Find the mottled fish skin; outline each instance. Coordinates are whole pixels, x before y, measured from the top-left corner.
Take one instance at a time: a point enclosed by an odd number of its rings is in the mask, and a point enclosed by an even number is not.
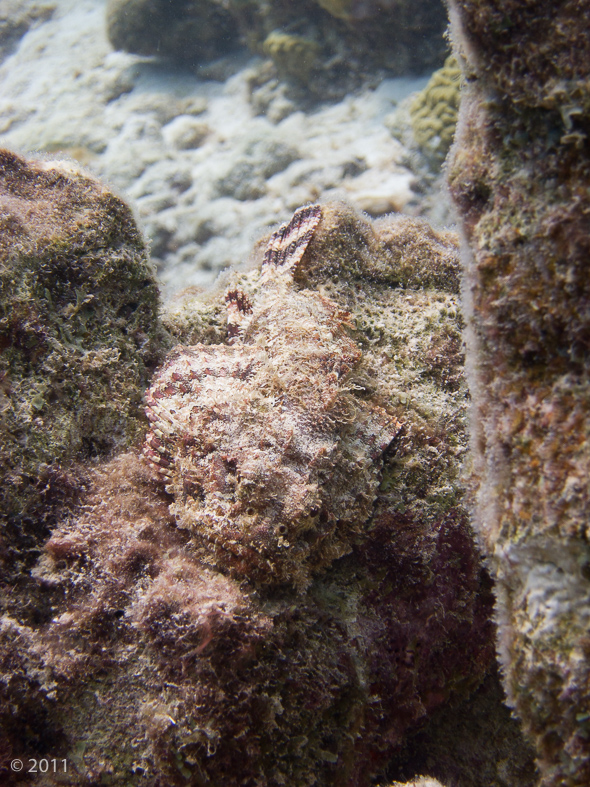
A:
[[[247,294],[241,288],[235,288],[228,291],[225,297],[227,312],[227,322],[228,340],[231,345],[239,338],[241,329],[245,324],[253,311],[252,304]]]
[[[304,590],[314,574],[348,552],[369,521],[380,482],[384,454],[402,425],[383,408],[358,395],[357,375],[362,362],[362,350],[350,333],[350,315],[323,294],[294,285],[293,275],[322,216],[319,205],[299,209],[290,221],[271,235],[253,296],[236,286],[227,292],[228,344],[178,347],[171,352],[146,394],[146,413],[151,423],[143,452],[175,498],[171,508],[179,527],[189,530],[203,562],[259,585],[288,583]]]

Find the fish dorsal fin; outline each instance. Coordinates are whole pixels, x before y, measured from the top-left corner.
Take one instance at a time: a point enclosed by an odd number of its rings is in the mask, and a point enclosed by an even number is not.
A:
[[[318,204],[299,208],[289,221],[282,225],[271,235],[265,253],[262,265],[262,282],[269,282],[277,273],[292,272],[300,261],[312,237],[321,217],[321,208]],[[249,297],[241,288],[231,288],[225,296],[228,318],[228,340],[231,345],[240,340],[252,318],[253,312],[253,304]]]
[[[265,253],[262,266],[263,272],[273,268],[285,271],[294,269],[301,259],[312,237],[321,217],[321,206],[316,204],[299,208],[293,215],[291,219],[276,230],[272,235],[268,243]]]

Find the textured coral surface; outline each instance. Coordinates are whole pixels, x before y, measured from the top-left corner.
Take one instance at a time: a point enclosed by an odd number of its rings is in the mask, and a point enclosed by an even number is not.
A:
[[[185,302],[183,307],[196,317],[166,318],[180,340],[188,328],[194,348],[175,350],[150,388],[152,420],[147,455],[157,470],[135,450],[71,469],[75,495],[62,502],[62,512],[22,590],[2,580],[4,614],[0,623],[0,711],[2,779],[12,784],[217,785],[272,787],[276,785],[367,785],[414,732],[450,699],[466,698],[484,676],[493,656],[490,583],[482,570],[459,495],[458,478],[464,446],[465,385],[461,377],[456,237],[432,232],[427,225],[401,218],[371,225],[343,206],[324,206],[262,242],[259,249],[266,262],[233,279],[204,304]],[[200,455],[164,436],[163,453],[155,442],[156,391],[168,397],[163,377],[181,353],[197,358],[194,397],[197,421],[209,414],[209,425],[198,432],[215,438],[219,426],[205,396],[215,399],[223,428],[246,418],[240,406],[238,375],[223,377],[224,362],[264,350],[276,363],[276,380],[290,374],[288,387],[278,388],[292,420],[290,441],[282,434],[282,411],[269,402],[267,421],[253,405],[253,423],[266,429],[256,450],[246,423],[247,450],[272,456],[273,440],[278,448],[275,470],[284,490],[305,493],[287,505],[288,495],[264,502],[274,519],[292,529],[294,540],[319,531],[304,494],[317,495],[337,541],[339,520],[331,520],[330,489],[343,526],[346,548],[322,557],[300,583],[294,574],[301,568],[288,558],[269,586],[266,570],[223,563],[215,549],[215,522],[206,520],[214,534],[207,541],[200,511],[186,519],[187,500],[201,484],[206,507],[218,496],[222,516],[232,485],[232,467],[200,464]],[[336,431],[327,419],[320,432],[334,461],[322,489],[313,461],[318,417],[341,401],[348,418]],[[67,758],[70,775],[16,777],[7,765],[13,757]],[[254,509],[268,490],[244,483],[236,522],[247,534],[248,500]],[[207,467],[208,476],[169,483],[179,457],[191,459],[191,473]],[[366,425],[386,424],[387,440],[367,450]],[[333,366],[306,388],[300,382],[307,363],[312,376],[318,359]],[[281,326],[308,336],[305,342],[284,342]],[[272,562],[280,563],[285,548],[271,541]],[[230,397],[216,389],[222,379],[234,386]],[[352,448],[359,450],[361,462],[350,466]],[[233,442],[218,441],[219,455]]]
[[[461,75],[459,64],[454,56],[450,54],[443,67],[435,71],[425,88],[413,98],[410,108],[411,123],[416,141],[427,157],[440,164],[446,157],[454,137],[460,97]]]
[[[590,415],[588,351],[590,288],[587,265],[590,252],[590,4],[584,0],[532,3],[459,0],[451,4],[456,44],[469,83],[461,103],[459,130],[449,168],[449,181],[471,251],[466,260],[466,300],[468,323],[468,367],[473,400],[473,479],[476,526],[497,575],[499,646],[508,694],[536,746],[544,785],[587,785],[590,781],[590,641],[588,637],[590,577],[589,531]]]
[[[71,784],[92,784],[110,777],[113,784],[224,784],[369,784],[370,777],[403,743],[406,733],[455,693],[465,694],[480,677],[490,660],[489,594],[478,595],[480,569],[466,524],[454,513],[433,527],[425,527],[384,510],[376,520],[374,536],[314,583],[305,596],[286,593],[261,596],[250,587],[203,567],[185,530],[175,528],[159,484],[141,460],[129,453],[91,473],[88,492],[75,516],[55,531],[34,574],[43,591],[35,622],[21,623],[14,614],[3,618],[1,631],[3,734],[6,758],[54,754],[72,763]]]

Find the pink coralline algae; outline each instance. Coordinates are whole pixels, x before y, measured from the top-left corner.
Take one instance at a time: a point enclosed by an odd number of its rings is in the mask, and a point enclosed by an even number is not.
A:
[[[381,478],[382,456],[402,425],[381,407],[362,398],[362,352],[349,333],[349,314],[320,293],[298,292],[292,288],[292,277],[320,218],[319,205],[298,210],[291,221],[271,236],[264,259],[260,286],[253,303],[241,289],[227,292],[230,345],[179,347],[170,355],[147,394],[147,415],[153,425],[146,439],[145,454],[165,478],[175,501],[172,508],[180,527],[192,531],[205,561],[261,583],[292,582],[301,589],[309,583],[311,573],[350,551],[352,539],[362,533],[370,515]]]

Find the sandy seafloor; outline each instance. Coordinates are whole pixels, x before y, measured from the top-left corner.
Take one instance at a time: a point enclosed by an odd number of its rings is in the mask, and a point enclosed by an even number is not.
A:
[[[246,53],[199,69],[181,71],[157,60],[113,51],[105,33],[105,0],[57,0],[53,16],[30,27],[0,67],[0,144],[22,154],[61,158],[67,157],[104,181],[131,204],[150,243],[152,256],[167,294],[191,285],[208,286],[222,268],[246,261],[255,240],[306,202],[343,199],[374,217],[395,211],[422,213],[423,187],[418,187],[411,153],[387,130],[399,102],[426,84],[429,75],[383,80],[377,88],[354,92],[338,102],[301,110],[275,81],[265,79],[265,62]],[[446,219],[445,196],[433,200],[442,219]]]

